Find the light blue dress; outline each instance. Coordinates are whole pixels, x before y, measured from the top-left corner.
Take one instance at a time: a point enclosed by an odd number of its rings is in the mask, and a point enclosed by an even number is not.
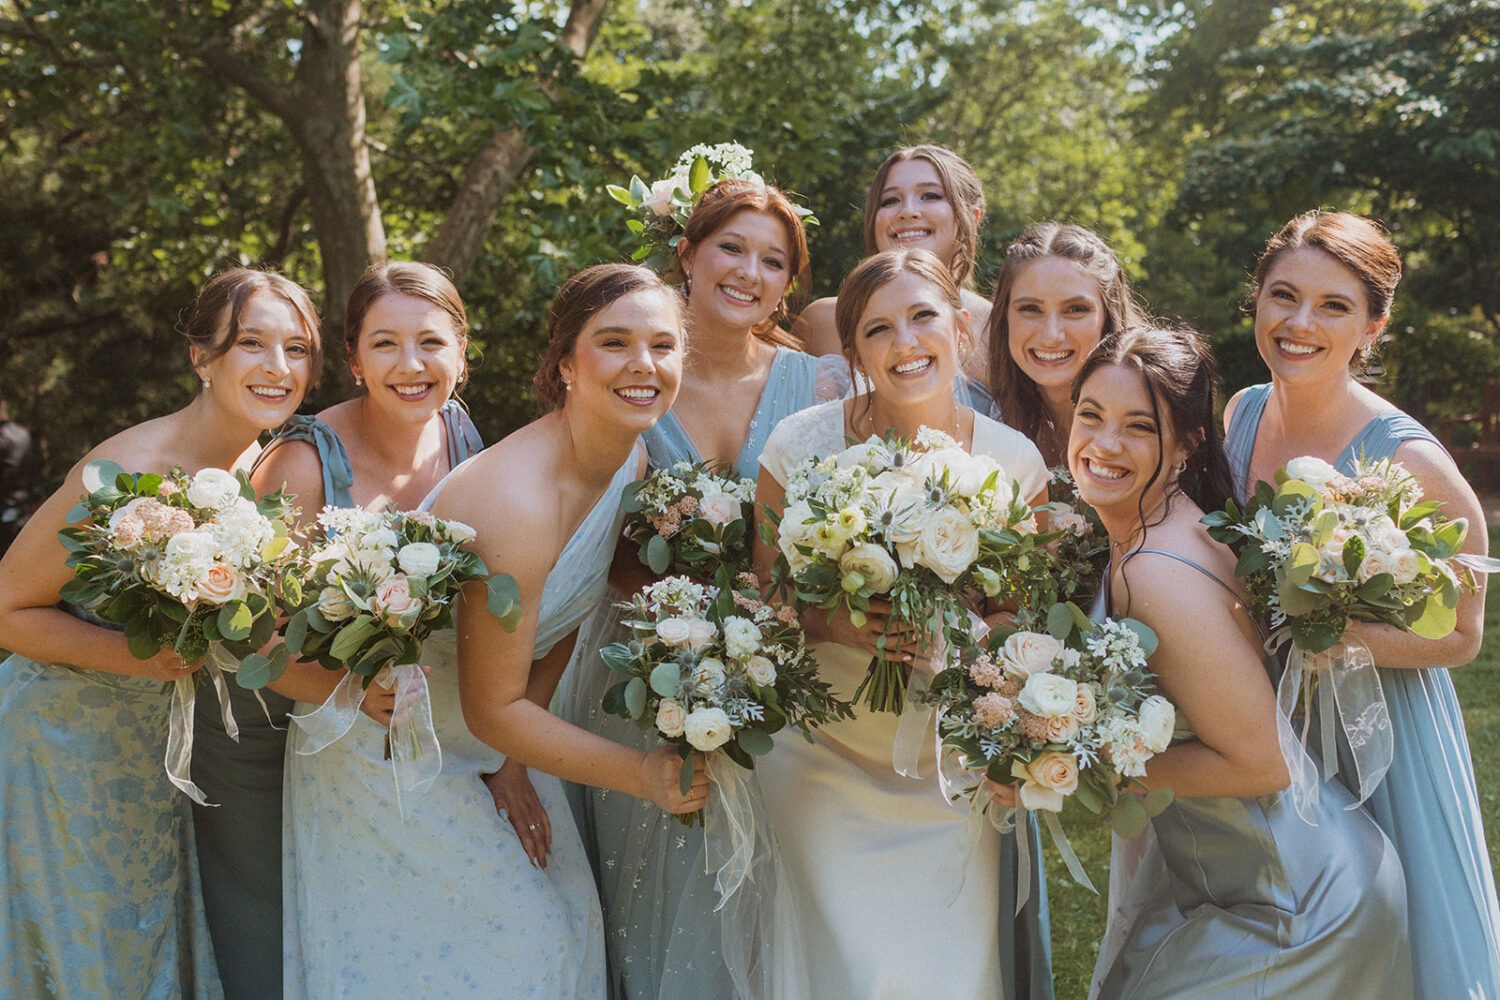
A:
[[[16,654],[0,664],[0,880],[6,896],[0,911],[0,995],[21,998],[214,998],[222,996],[202,907],[191,840],[183,835],[188,802],[166,778],[165,763],[171,688],[160,681],[34,661]]]
[[[705,845],[703,827],[687,828],[650,802],[606,789],[568,785],[569,798],[595,870],[606,923],[610,996],[619,1000],[690,1000],[735,997],[735,988],[720,948],[721,932],[713,877],[705,874]],[[661,744],[654,730],[603,712],[604,693],[620,679],[601,660],[597,651],[614,641],[629,641],[630,633],[619,625],[618,594],[611,592],[581,629],[573,659],[563,677],[556,700],[560,716],[611,740],[647,751]],[[733,473],[755,479],[761,450],[771,431],[783,417],[815,403],[819,359],[784,347],[778,348]],[[665,468],[679,461],[700,462],[700,455],[675,413],[670,411],[642,436],[651,468]]]
[[[555,821],[546,871],[533,866],[509,822],[499,814],[480,776],[498,770],[505,757],[473,736],[463,721],[453,632],[434,635],[423,649],[434,722],[443,755],[441,773],[429,787],[405,798],[406,820],[397,815],[391,764],[384,759],[385,729],[362,714],[347,735],[312,756],[288,755],[285,832],[286,995],[317,1000],[338,996],[411,1000],[420,997],[543,997],[549,1000],[596,1000],[604,995],[604,936],[596,891],[582,844],[572,823]],[[600,599],[621,522],[619,494],[635,475],[639,456],[632,455],[560,553],[542,588],[534,657],[542,658],[581,621]],[[530,778],[549,816],[563,818],[568,808],[560,780],[533,769]]]
[[[1093,996],[1137,1000],[1349,1000],[1410,998],[1410,965],[1406,942],[1405,886],[1395,850],[1368,815],[1349,808],[1355,799],[1341,786],[1332,786],[1317,802],[1315,827],[1298,816],[1289,791],[1255,798],[1179,798],[1152,820],[1146,857],[1120,892],[1112,885],[1109,924],[1096,973]],[[1233,595],[1227,585],[1198,564],[1168,551],[1141,549],[1185,563]],[[1097,619],[1110,609],[1107,576],[1094,614]],[[1195,738],[1185,726],[1173,737],[1178,742]]]
[[[1394,734],[1394,763],[1364,806],[1394,844],[1406,873],[1413,972],[1418,1000],[1463,1000],[1476,995],[1487,1000],[1500,999],[1500,909],[1480,812],[1475,774],[1459,702],[1447,668],[1378,669]],[[1338,456],[1334,465],[1347,475],[1359,457],[1374,460],[1392,456],[1403,440],[1436,440],[1416,420],[1394,409],[1371,420]],[[1269,384],[1251,387],[1241,398],[1225,437],[1237,493],[1244,496],[1253,484],[1247,483],[1256,434],[1271,389]],[[1340,735],[1341,781],[1355,773]]]
[[[194,777],[213,806],[192,805],[192,823],[208,923],[226,996],[230,1000],[268,1000],[282,995],[282,800],[287,717],[294,703],[266,687],[259,692],[264,709],[253,692],[229,683],[231,707],[240,732],[238,744],[226,735],[221,714],[210,701],[195,712]],[[343,444],[330,426],[310,415],[296,415],[288,421],[262,452],[257,464],[286,441],[300,441],[314,445],[321,461],[325,505],[352,508],[353,470]],[[484,446],[467,414],[456,401],[449,401],[441,412],[445,422],[450,469]]]

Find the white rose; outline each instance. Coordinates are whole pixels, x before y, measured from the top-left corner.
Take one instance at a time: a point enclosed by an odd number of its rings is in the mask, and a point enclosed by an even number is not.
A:
[[[682,735],[684,731],[687,715],[681,703],[671,698],[664,698],[659,704],[655,721],[656,728],[665,736],[669,738],[675,738]]]
[[[1291,460],[1286,466],[1286,472],[1289,478],[1302,481],[1320,491],[1341,474],[1332,465],[1321,459],[1311,456],[1302,456]]]
[[[687,740],[695,749],[706,752],[714,751],[728,742],[732,735],[732,727],[728,716],[722,709],[710,707],[700,707],[692,711],[687,717],[684,728]]]
[[[228,472],[215,468],[205,468],[194,475],[187,489],[187,497],[190,503],[197,507],[217,510],[230,504],[232,500],[240,496],[241,485],[237,478]]]
[[[426,577],[437,571],[440,560],[440,550],[433,544],[422,542],[415,542],[402,547],[398,552],[397,561],[403,572],[412,577]]]
[[[715,525],[726,525],[738,519],[741,515],[740,501],[727,493],[718,492],[705,495],[699,505],[698,512],[708,522]]]
[[[1071,716],[1077,701],[1077,683],[1071,679],[1049,673],[1039,673],[1028,678],[1019,696],[1022,707],[1040,717]]]
[[[687,642],[688,647],[695,651],[702,650],[714,641],[718,636],[718,629],[713,623],[701,618],[689,618],[688,622],[690,630]]]
[[[244,598],[246,591],[244,580],[233,567],[221,562],[214,562],[197,582],[195,588],[200,598],[212,604],[219,605]]]
[[[854,546],[840,558],[839,567],[844,574],[857,573],[873,593],[887,593],[895,581],[899,570],[894,560],[883,547],[873,543],[861,543]]]
[[[745,663],[746,672],[753,682],[761,686],[768,686],[775,683],[777,675],[775,664],[767,657],[760,655],[753,655]]]
[[[1364,583],[1373,577],[1382,573],[1393,573],[1395,561],[1390,553],[1378,547],[1370,546],[1366,551],[1365,556],[1358,570],[1357,576],[1359,583]]]
[[[1077,790],[1079,769],[1077,761],[1071,754],[1060,751],[1045,751],[1029,764],[1018,761],[1012,762],[1012,776],[1023,779],[1020,795],[1022,805],[1028,809],[1058,812],[1062,809],[1064,797],[1072,794]]]
[[[674,175],[667,178],[655,181],[651,186],[647,199],[642,202],[640,207],[644,207],[657,216],[664,217],[671,215],[674,207],[673,200],[674,189],[680,185],[686,187],[686,181]]]
[[[1093,688],[1087,684],[1078,684],[1072,716],[1085,725],[1092,723],[1097,716],[1097,700]]]
[[[477,534],[473,528],[467,524],[456,520],[445,521],[446,535],[451,542],[458,545],[463,545],[473,540]]]
[[[687,643],[691,636],[691,625],[687,618],[676,617],[663,619],[656,624],[655,630],[658,637],[662,642],[670,646],[678,646]]]
[[[330,622],[342,621],[355,615],[355,607],[343,590],[335,586],[326,586],[320,591],[317,603],[317,610],[324,620]]]
[[[1154,695],[1142,701],[1138,714],[1142,740],[1152,753],[1160,753],[1166,750],[1170,743],[1175,725],[1175,708],[1165,697]]]
[[[920,532],[917,542],[917,557],[919,562],[931,570],[946,583],[951,584],[970,567],[979,556],[979,532],[972,522],[957,511],[950,508],[937,511]]]
[[[1410,548],[1397,552],[1393,557],[1390,570],[1394,576],[1397,584],[1406,584],[1415,580],[1421,569],[1421,560],[1418,554]]]
[[[200,529],[180,532],[169,539],[165,549],[165,557],[168,562],[188,564],[203,564],[213,560],[217,549],[217,543],[210,531]]]
[[[1007,638],[1000,652],[1001,665],[1008,673],[1020,678],[1029,678],[1035,675],[1049,672],[1054,662],[1064,648],[1061,642],[1047,634],[1025,631],[1012,634]]]
[[[694,668],[692,677],[697,689],[700,694],[708,694],[724,683],[726,676],[726,669],[724,663],[716,658],[708,657],[698,662]]]
[[[742,617],[732,616],[725,619],[723,627],[726,651],[730,658],[743,661],[755,653],[763,639],[762,630],[754,623]]]
[[[813,544],[812,530],[814,526],[806,522],[812,515],[809,505],[805,501],[789,505],[785,511],[779,527],[778,538],[778,546],[782,554],[787,560],[793,576],[811,564],[811,560],[797,549],[798,545],[809,546]]]

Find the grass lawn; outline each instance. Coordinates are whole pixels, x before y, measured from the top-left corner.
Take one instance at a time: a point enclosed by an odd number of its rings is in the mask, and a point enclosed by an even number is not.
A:
[[[1067,830],[1070,840],[1102,895],[1096,896],[1073,882],[1050,845],[1046,846],[1051,913],[1055,992],[1058,1000],[1081,1000],[1086,997],[1098,942],[1104,927],[1109,843],[1107,823],[1088,824],[1069,815]],[[1488,595],[1486,614],[1486,642],[1475,662],[1452,673],[1462,705],[1476,772],[1492,867],[1500,873],[1500,786],[1485,777],[1500,774],[1500,595],[1500,580]],[[1500,552],[1500,529],[1491,529],[1490,552]]]

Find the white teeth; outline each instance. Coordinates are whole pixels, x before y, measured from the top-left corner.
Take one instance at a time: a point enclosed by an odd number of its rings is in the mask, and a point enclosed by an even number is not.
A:
[[[899,241],[918,240],[927,238],[932,235],[932,230],[925,228],[900,229],[893,234],[894,239]]]
[[[755,300],[754,296],[748,294],[727,286],[719,286],[726,296],[736,301],[748,304],[753,304]]]
[[[263,387],[257,386],[251,388],[251,392],[264,398],[279,400],[284,398],[289,394],[290,390],[284,387]]]
[[[1319,349],[1314,346],[1295,343],[1287,340],[1278,339],[1277,343],[1281,350],[1289,354],[1297,356],[1307,356],[1316,353]]]
[[[408,397],[414,397],[420,395],[430,389],[432,384],[428,383],[416,386],[394,386],[392,387],[397,394]]]
[[[617,390],[618,394],[625,398],[645,401],[654,399],[660,392],[653,388],[636,388],[632,387]]]
[[[1098,478],[1108,480],[1119,480],[1124,478],[1127,474],[1126,470],[1118,470],[1110,467],[1102,466],[1091,460],[1087,460],[1087,467],[1091,474]]]
[[[932,359],[929,357],[920,358],[895,366],[894,371],[900,374],[907,374],[912,373],[926,369],[930,364]]]
[[[1032,354],[1039,360],[1045,362],[1052,362],[1064,360],[1072,356],[1074,352],[1070,350],[1049,351],[1038,349],[1033,349]]]

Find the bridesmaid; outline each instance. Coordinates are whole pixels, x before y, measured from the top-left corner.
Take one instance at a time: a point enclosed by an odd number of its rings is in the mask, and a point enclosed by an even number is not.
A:
[[[1007,248],[988,315],[988,383],[999,413],[990,414],[1026,434],[1039,447],[1049,468],[1063,466],[1073,410],[1071,396],[1074,379],[1091,350],[1103,338],[1138,322],[1141,314],[1118,256],[1099,236],[1084,227],[1054,222],[1032,224]]]
[[[372,683],[353,731],[315,755],[285,754],[289,736],[295,748],[300,736],[271,728],[255,701],[236,709],[242,736],[235,747],[216,726],[198,726],[217,753],[208,794],[221,808],[195,810],[195,829],[211,929],[227,995],[254,998],[282,996],[284,955],[286,993],[322,995],[342,980],[344,960],[371,974],[373,961],[354,925],[381,912],[360,890],[373,838],[393,853],[421,827],[395,822],[390,765],[383,758],[383,732],[394,706],[394,691]],[[304,527],[312,524],[323,506],[413,509],[450,469],[480,447],[477,432],[452,396],[465,382],[466,313],[457,291],[443,273],[423,263],[395,262],[373,266],[358,280],[348,299],[344,338],[354,382],[368,391],[312,416],[295,416],[264,451],[251,479],[262,493],[285,487],[297,496]],[[265,696],[282,726],[294,702],[299,713],[310,713],[329,696],[342,677],[314,663],[293,663]],[[346,840],[350,829],[361,829],[353,871],[345,854],[328,846]],[[471,774],[464,777],[478,796],[484,792]],[[287,812],[283,826],[283,760]]]
[[[741,180],[724,180],[705,191],[695,207],[677,249],[691,343],[685,360],[682,386],[670,411],[642,435],[651,468],[708,460],[740,476],[754,479],[765,438],[782,418],[814,404],[818,360],[784,345],[785,296],[809,268],[804,228],[791,202],[776,188]],[[721,939],[734,948],[736,931],[725,940],[713,875],[706,874],[703,827],[686,828],[647,801],[584,786],[569,786],[570,798],[594,867],[603,907],[611,987],[617,997],[659,1000],[736,997],[735,980],[725,962],[742,965],[721,952]],[[620,743],[647,750],[660,742],[653,730],[602,712],[603,695],[619,678],[599,657],[599,649],[613,641],[630,641],[631,634],[619,626],[618,594],[610,593],[580,631],[579,642],[559,693],[560,714],[575,724]],[[638,563],[633,544],[622,558],[628,566]]]
[[[1380,226],[1367,218],[1340,212],[1313,212],[1295,218],[1269,241],[1252,279],[1257,346],[1271,373],[1271,382],[1241,391],[1226,408],[1227,442],[1237,493],[1243,496],[1295,456],[1316,455],[1350,474],[1357,459],[1395,458],[1420,481],[1426,499],[1442,501],[1446,517],[1466,517],[1471,527],[1464,549],[1482,555],[1488,546],[1481,506],[1449,456],[1422,426],[1360,383],[1358,378],[1385,326],[1402,268],[1398,253]],[[1458,700],[1447,668],[1471,662],[1483,641],[1484,576],[1477,591],[1460,599],[1456,631],[1442,640],[1425,640],[1385,626],[1356,622],[1350,629],[1374,653],[1394,733],[1394,762],[1365,807],[1394,843],[1406,871],[1412,956],[1417,995],[1425,999],[1500,995],[1500,912],[1479,807],[1474,770]],[[1341,779],[1354,773],[1340,739]]]
[[[1008,964],[1016,897],[1014,888],[1001,889],[1001,835],[983,824],[977,845],[966,813],[947,806],[937,786],[930,742],[924,750],[923,781],[897,775],[891,763],[898,715],[864,712],[816,731],[813,741],[784,740],[757,765],[808,963],[813,996],[908,998],[1050,996],[1050,978],[1025,982],[1029,971]],[[1023,495],[1043,504],[1048,473],[1037,450],[1022,434],[960,404],[952,389],[968,330],[959,289],[940,258],[921,249],[885,251],[866,259],[841,283],[836,319],[844,351],[871,389],[853,398],[812,407],[781,422],[764,448],[758,491],[764,517],[783,513],[787,476],[803,459],[840,452],[848,441],[891,432],[910,438],[923,426],[945,431],[974,452],[990,455],[1021,482]],[[839,695],[849,698],[865,675],[888,616],[877,609],[860,629],[843,613],[806,612],[802,620],[823,674]],[[775,551],[757,536],[757,564],[768,575]],[[911,647],[891,640],[885,648],[911,660]],[[1039,948],[1048,942],[1045,924],[1038,929]]]
[[[571,634],[600,598],[621,525],[620,494],[625,486],[645,473],[645,456],[637,441],[669,408],[679,387],[684,349],[680,300],[653,272],[630,264],[597,265],[576,275],[559,290],[549,318],[549,351],[535,379],[539,396],[554,409],[460,467],[441,486],[432,513],[468,523],[478,532],[473,547],[490,569],[514,575],[526,617],[515,633],[507,633],[483,610],[484,587],[471,584],[458,623],[458,676],[464,719],[475,737],[533,771],[531,783],[547,815],[558,816],[567,808],[559,778],[648,799],[669,813],[691,812],[705,804],[709,785],[700,759],[689,792],[679,790],[680,759],[674,748],[637,749],[597,736],[546,711],[572,648]],[[576,826],[567,821],[552,823],[544,870],[535,866],[520,840],[509,835],[492,848],[492,865],[511,885],[488,902],[504,932],[494,941],[488,963],[505,971],[487,981],[508,995],[594,998],[605,995],[604,939],[598,902]],[[434,900],[432,920],[450,913],[446,901]]]
[[[235,268],[207,282],[185,326],[191,361],[203,389],[185,408],[117,433],[89,452],[32,518],[0,565],[0,645],[17,653],[0,666],[0,879],[8,896],[0,915],[4,992],[10,996],[221,997],[190,843],[181,832],[186,804],[163,774],[171,682],[198,669],[167,648],[145,662],[131,656],[121,631],[59,603],[60,590],[72,577],[56,534],[83,493],[82,469],[94,459],[109,459],[131,472],[248,468],[259,452],[258,435],[290,418],[318,369],[319,334],[315,310],[304,290],[278,274]],[[197,714],[213,714],[212,696]]]
[[[970,313],[971,329],[986,333],[991,305],[972,291],[978,248],[978,232],[986,209],[982,185],[973,168],[958,154],[940,145],[924,144],[897,149],[877,169],[867,193],[864,214],[864,241],[866,254],[901,248],[931,250],[949,267],[955,284],[961,289],[962,307]],[[835,318],[835,297],[828,297],[814,301],[800,313],[791,331],[809,353],[816,355],[843,353]],[[986,344],[979,343],[962,359],[970,377],[979,382],[985,378]]]
[[[1230,549],[1210,539],[1200,518],[1226,501],[1232,484],[1213,414],[1214,375],[1207,349],[1192,331],[1135,327],[1100,344],[1080,371],[1067,456],[1081,495],[1097,510],[1110,538],[1113,558],[1095,613],[1138,618],[1156,632],[1161,644],[1150,662],[1164,693],[1179,710],[1174,744],[1148,762],[1143,786],[1173,788],[1176,800],[1151,821],[1155,845],[1113,909],[1096,973],[1095,995],[1102,998],[1409,997],[1403,880],[1393,847],[1342,788],[1321,798],[1315,827],[1304,822],[1293,807],[1277,737],[1275,695]]]

